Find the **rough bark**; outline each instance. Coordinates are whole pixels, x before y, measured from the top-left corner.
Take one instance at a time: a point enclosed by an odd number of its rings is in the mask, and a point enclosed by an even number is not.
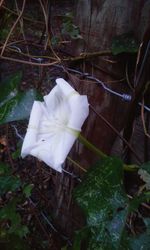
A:
[[[137,0],[133,1],[127,0],[123,1],[117,0],[113,1],[109,0],[78,0],[76,7],[76,22],[80,29],[84,42],[80,42],[77,48],[77,53],[86,52],[92,52],[104,50],[111,48],[112,40],[116,36],[127,33],[132,33],[138,42],[142,41],[143,35],[149,24],[150,18],[150,1],[145,1]],[[114,56],[106,57],[96,57],[92,60],[88,61],[84,64],[84,69],[87,72],[96,76],[104,82],[109,82],[107,86],[121,93],[131,93],[126,80],[121,83],[117,83],[118,79],[126,78],[125,72],[126,62],[128,67],[132,67],[132,57],[123,55],[115,57]],[[78,87],[83,93],[88,95],[90,103],[94,106],[96,110],[100,113],[113,125],[119,130],[122,129],[125,122],[124,118],[128,107],[128,103],[110,94],[95,84],[87,83],[85,80],[82,84],[78,81]],[[91,112],[87,125],[85,134],[89,139],[107,153],[109,154],[116,136],[112,130]],[[90,155],[86,160],[89,162]],[[116,82],[110,83],[115,80]]]
[[[72,53],[79,56],[81,52],[92,52],[110,49],[113,37],[129,32],[133,32],[137,40],[141,41],[143,34],[147,27],[150,19],[150,1],[146,1],[134,0],[136,1],[126,0],[123,1],[119,0],[77,0],[75,11],[76,17],[76,22],[80,29],[84,40],[74,41]],[[69,77],[70,81],[77,89],[80,93],[88,95],[89,102],[92,104],[96,111],[101,114],[119,131],[124,127],[126,111],[128,107],[128,103],[113,95],[107,92],[99,85],[95,83],[73,75]],[[129,62],[133,60],[132,56],[128,57],[123,55],[115,57],[113,56],[107,57],[96,57],[92,59],[83,61],[71,66],[80,66],[83,72],[87,72],[105,82],[107,86],[121,93],[131,93],[128,85],[126,79],[121,82],[117,81],[121,79],[126,78],[125,71],[126,64],[128,63],[129,72],[134,70],[129,67],[133,66]],[[58,208],[56,215],[59,224],[60,220],[62,226],[67,234],[72,235],[72,232],[82,224],[84,220],[77,208],[72,202],[72,198],[71,193],[77,183],[76,181],[71,181],[71,183],[66,182],[67,187],[65,190],[59,186],[58,191],[56,195],[59,201]],[[114,142],[116,138],[116,134],[90,109],[90,115],[85,125],[83,130],[86,137],[97,146],[106,153],[110,153]],[[80,162],[80,164],[87,168],[98,158],[83,147],[80,143],[76,143],[76,145],[73,149],[73,158]],[[81,175],[80,170],[69,164],[65,166],[67,170],[72,171],[78,175]],[[61,209],[64,209],[66,213],[62,217]],[[62,182],[65,182],[64,176],[62,176]],[[73,222],[78,220],[78,225]],[[68,185],[70,192],[68,195]],[[116,145],[121,145],[120,142]]]

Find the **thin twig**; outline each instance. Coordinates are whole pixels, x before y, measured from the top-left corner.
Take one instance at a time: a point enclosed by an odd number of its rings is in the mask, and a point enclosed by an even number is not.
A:
[[[43,25],[45,24],[41,21],[36,20],[26,16],[25,16],[21,18],[23,18],[23,19],[29,22],[32,22]],[[18,16],[17,12],[14,11],[10,9],[3,5],[2,8],[11,13],[14,15],[17,15]]]
[[[48,45],[49,45],[52,52],[59,62],[61,61],[61,60],[55,52],[52,47],[51,43],[49,30],[48,25],[48,15],[47,15],[43,4],[41,0],[39,0],[43,13],[45,21],[45,24],[47,36],[47,40],[45,44],[44,50],[46,50]]]
[[[70,158],[71,157],[67,156],[67,159],[77,167],[83,171],[86,172],[88,171],[78,163]]]
[[[149,139],[150,137],[150,135],[147,130],[145,122],[144,111],[144,99],[143,97],[141,108],[141,117],[144,131],[144,133]]]
[[[1,0],[0,3],[0,7],[1,7],[4,1],[5,0]]]
[[[57,61],[46,63],[39,63],[27,61],[13,58],[8,57],[4,56],[1,56],[0,54],[0,59],[5,60],[16,62],[24,64],[32,65],[39,66],[50,66],[60,63]]]
[[[4,44],[0,55],[2,56],[7,45],[8,41],[10,37],[18,22],[21,18],[22,17],[25,6],[26,0],[23,0],[22,9],[20,12],[19,16],[18,17],[13,25],[10,30],[9,34],[8,34]]]
[[[103,56],[107,56],[112,54],[111,51],[112,50],[103,50],[105,51],[101,51],[89,53],[84,53],[79,56],[75,57],[71,57],[63,59],[64,62],[69,61],[73,62],[71,61],[77,61],[85,59],[89,59],[93,57]]]

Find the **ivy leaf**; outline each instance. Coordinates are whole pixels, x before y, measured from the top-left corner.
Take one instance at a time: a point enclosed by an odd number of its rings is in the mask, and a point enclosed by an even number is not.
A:
[[[0,176],[0,195],[1,195],[9,191],[13,191],[12,192],[19,188],[20,186],[20,181],[17,177],[13,176]]]
[[[140,177],[146,184],[145,186],[147,190],[150,190],[150,162],[147,162],[141,165],[139,171],[138,169],[138,173]]]
[[[138,45],[136,41],[132,35],[130,34],[122,34],[122,35],[115,37],[112,42],[112,45],[111,49],[113,54],[116,55],[120,54],[121,53],[136,53],[138,50]]]
[[[70,36],[73,39],[77,39],[81,38],[80,39],[82,38],[80,34],[79,28],[75,25],[73,23],[73,18],[72,13],[66,13],[66,14],[63,18],[62,31],[61,29],[62,34],[66,34]]]
[[[18,73],[14,75],[9,77],[0,83],[0,107],[2,106],[10,100],[17,95],[18,91],[19,83],[20,85],[22,75],[20,71],[19,73]]]
[[[21,238],[23,237],[29,232],[27,226],[21,224],[21,217],[19,213],[17,211],[16,213],[16,208],[18,200],[16,199],[14,199],[11,201],[1,209],[0,214],[0,221],[9,220],[11,223],[9,228],[8,231],[9,234],[14,234],[20,237]]]
[[[0,220],[10,220],[11,222],[11,226],[17,225],[20,224],[21,220],[21,218],[19,214],[17,212],[16,214],[16,209],[17,199],[14,199],[11,201],[0,210]]]
[[[21,184],[20,179],[18,177],[11,175],[11,171],[9,167],[5,164],[1,162],[0,163],[0,195],[2,195],[7,192],[9,191],[13,191],[12,192],[19,188]]]
[[[88,173],[85,180],[83,182],[75,191],[75,197],[78,203],[83,210],[86,216],[87,220],[87,225],[89,228],[90,232],[88,249],[93,250],[91,249],[97,250],[101,249],[114,250],[120,249],[124,244],[127,244],[126,239],[124,235],[124,228],[126,220],[128,214],[127,205],[128,200],[123,188],[122,180],[123,178],[123,163],[117,158],[108,157],[102,161],[98,162]]]
[[[139,236],[131,239],[130,242],[130,249],[135,250],[141,250],[139,249],[145,250],[149,250],[150,248],[150,234],[148,235],[147,233],[143,233],[145,234],[142,234]]]
[[[1,124],[13,121],[21,120],[25,119],[29,117],[34,100],[37,98],[37,94],[36,90],[32,89],[29,90],[25,92],[24,93],[20,92],[14,97],[8,100],[5,104],[0,107],[0,124]]]

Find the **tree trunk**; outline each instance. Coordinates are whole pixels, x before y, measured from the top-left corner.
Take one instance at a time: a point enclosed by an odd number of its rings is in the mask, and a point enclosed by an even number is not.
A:
[[[80,40],[75,53],[79,54],[85,52],[96,52],[111,49],[112,40],[117,36],[128,33],[132,34],[136,40],[140,43],[144,33],[148,27],[150,19],[150,1],[145,1],[137,0],[133,1],[127,0],[123,1],[117,0],[113,1],[109,0],[78,0],[76,7],[76,22],[80,29],[83,39],[82,43]],[[122,94],[123,93],[131,94],[131,91],[127,83],[126,74],[126,69],[128,66],[128,71],[133,73],[133,61],[135,64],[135,56],[123,54],[119,56],[115,56],[95,57],[91,60],[86,60],[81,66],[83,70],[105,82],[108,87]],[[119,131],[123,128],[125,122],[126,114],[129,102],[124,101],[120,97],[112,95],[101,87],[93,83],[88,83],[87,81],[78,82],[78,88],[83,93],[88,95],[90,103],[93,105],[97,112],[101,114]],[[85,134],[88,138],[91,141],[101,149],[107,153],[110,153],[112,146],[117,135],[98,117],[91,110],[88,120]],[[93,162],[93,156],[92,158],[88,155],[86,164]],[[129,80],[133,81],[133,74]]]
[[[146,1],[134,0],[136,1],[126,0],[123,1],[119,0],[78,0],[75,7],[76,22],[80,29],[83,40],[76,40],[72,43],[74,55],[80,55],[81,52],[96,52],[105,50],[111,48],[112,39],[117,36],[125,33],[132,32],[136,39],[140,42],[150,20],[150,1]],[[90,74],[104,82],[107,87],[120,93],[132,94],[127,82],[126,75],[126,68],[128,68],[128,72],[132,73],[134,68],[136,55],[124,55],[115,56],[95,57],[78,62],[74,65],[70,65],[70,67],[76,66],[80,67],[82,71]],[[99,114],[103,115],[111,125],[112,125],[120,132],[124,126],[125,118],[129,103],[103,89],[101,85],[97,84],[93,81],[87,81],[84,77],[78,77],[74,75],[70,75],[70,82],[72,82],[79,92],[88,96],[89,102]],[[90,109],[90,114],[83,129],[86,138],[106,153],[110,154],[114,142],[116,138],[116,133]],[[69,235],[84,222],[83,221],[82,217],[76,206],[72,202],[71,193],[77,182],[72,180],[70,184],[66,182],[66,186],[69,186],[70,194],[66,193],[59,185],[57,196],[62,198],[58,206],[58,211],[56,211],[56,216],[61,225],[64,225],[64,229]],[[79,143],[76,143],[75,152],[73,152],[73,159],[79,161],[81,165],[87,168],[97,160],[96,156],[90,153],[84,146]],[[82,173],[74,166],[68,165],[67,170],[72,171],[78,175]],[[61,209],[65,209],[66,213],[62,216]],[[73,222],[78,220],[78,225]],[[62,176],[63,182],[65,183],[64,177]],[[133,79],[133,75],[131,74],[131,80]]]

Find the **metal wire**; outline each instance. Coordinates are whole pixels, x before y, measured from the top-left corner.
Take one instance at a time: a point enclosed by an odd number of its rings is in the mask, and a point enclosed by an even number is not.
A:
[[[105,83],[95,77],[92,76],[88,73],[84,73],[78,70],[72,69],[67,67],[66,69],[70,72],[76,73],[83,76],[87,79],[95,81],[100,84],[103,89],[112,94],[119,97],[123,100],[129,102],[132,100],[132,96],[126,93],[120,93],[107,87]],[[45,59],[41,58],[38,58],[32,57],[33,60],[35,60],[40,63]],[[63,70],[64,70],[64,66],[62,65],[53,65],[53,67],[59,68]],[[16,46],[12,45],[14,46],[10,46],[16,49],[17,51],[21,53],[22,52],[20,48]],[[144,109],[149,112],[150,112],[150,107],[149,107],[145,105],[144,104]],[[147,50],[148,50],[150,46],[150,41],[148,44]],[[141,103],[141,102],[138,102],[139,106],[143,105]]]

